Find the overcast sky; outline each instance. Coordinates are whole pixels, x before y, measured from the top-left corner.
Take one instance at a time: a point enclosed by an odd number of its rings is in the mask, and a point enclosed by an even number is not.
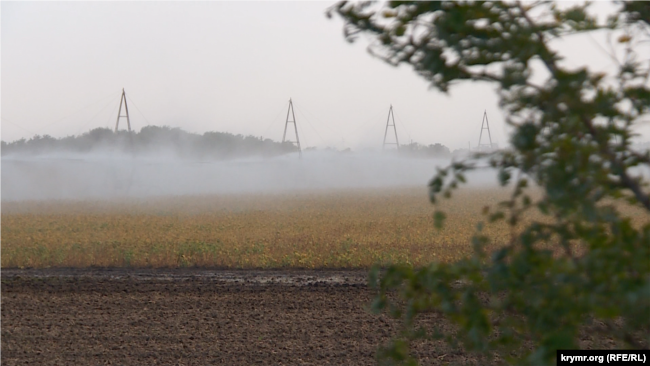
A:
[[[79,134],[98,127],[114,128],[122,87],[127,91],[132,127],[137,130],[147,125],[166,125],[194,132],[219,131],[281,139],[289,98],[293,98],[302,146],[352,148],[381,146],[389,105],[393,104],[400,142],[441,143],[453,149],[477,145],[483,112],[487,110],[493,140],[503,145],[506,141],[507,132],[493,87],[485,84],[462,84],[446,95],[433,90],[406,66],[394,68],[370,56],[365,50],[368,43],[364,38],[352,45],[343,40],[341,19],[327,19],[324,12],[333,2],[2,2],[1,7],[1,90],[2,140],[9,141],[38,134],[59,137]],[[605,69],[614,65],[598,45],[605,38],[596,35],[556,45],[576,64],[588,63],[597,69]],[[650,132],[646,127],[641,140],[650,140]]]

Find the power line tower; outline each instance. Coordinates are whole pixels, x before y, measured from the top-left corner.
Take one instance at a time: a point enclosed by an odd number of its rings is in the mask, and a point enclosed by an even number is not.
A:
[[[290,98],[288,108],[283,137],[282,143],[289,142],[296,145],[298,149],[299,158],[302,158],[302,153],[298,133],[297,126],[292,101]],[[295,135],[295,141],[286,140],[287,130],[289,123],[293,123],[294,127]],[[291,114],[291,120],[289,119]]]
[[[383,141],[382,150],[385,149],[386,145],[396,145],[398,152],[399,150],[399,146],[398,137],[395,124],[393,108],[392,105],[390,105],[385,132],[384,140]],[[390,126],[392,126],[394,131],[395,137],[395,142],[393,143],[387,142],[387,137],[388,131]],[[391,125],[391,121],[392,119],[392,123]]]
[[[491,136],[488,119],[486,111],[484,111],[484,113],[482,121],[481,131],[477,148],[477,150],[481,151],[482,150],[492,150],[494,146],[493,142],[492,144]],[[487,130],[487,132],[489,140],[489,144],[482,144],[482,135],[484,130]]]
[[[118,114],[116,122],[115,131],[116,132],[118,132],[119,122],[120,118],[125,117],[127,121],[127,123],[128,131],[131,132],[130,118],[129,115],[126,97],[125,94],[124,87],[123,89],[120,101],[120,106],[118,110]],[[124,102],[124,106],[126,115],[121,115],[122,105]]]

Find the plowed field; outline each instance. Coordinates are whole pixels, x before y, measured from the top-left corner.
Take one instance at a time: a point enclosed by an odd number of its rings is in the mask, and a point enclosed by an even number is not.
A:
[[[376,349],[399,330],[399,325],[384,315],[372,315],[367,309],[374,294],[365,284],[366,271],[235,271],[183,270],[132,270],[52,269],[48,270],[3,270],[2,275],[2,365],[77,365],[113,364],[128,365],[170,364],[185,365],[223,364],[230,365],[272,364],[277,365],[354,365],[375,364]],[[416,345],[416,351],[423,364],[439,364],[451,361],[474,362],[438,343]],[[439,322],[436,314],[429,314],[424,323]]]

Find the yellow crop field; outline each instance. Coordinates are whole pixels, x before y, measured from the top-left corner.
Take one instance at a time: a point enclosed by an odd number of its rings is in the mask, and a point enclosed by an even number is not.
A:
[[[195,266],[241,268],[348,268],[400,262],[423,264],[433,261],[453,261],[471,252],[470,240],[479,221],[484,219],[481,209],[506,197],[507,192],[500,190],[463,190],[444,205],[448,218],[444,229],[436,230],[433,224],[433,207],[428,201],[425,189],[403,189],[353,191],[305,192],[295,194],[204,196],[184,196],[153,199],[110,201],[51,201],[2,203],[2,232],[1,263],[3,268],[26,267],[82,267],[95,266],[172,267]],[[487,225],[484,231],[497,245],[508,240],[509,230],[505,224]]]

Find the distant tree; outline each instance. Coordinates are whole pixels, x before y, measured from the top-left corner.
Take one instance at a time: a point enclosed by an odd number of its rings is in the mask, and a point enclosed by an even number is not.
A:
[[[392,65],[406,63],[443,93],[456,83],[467,80],[493,83],[497,88],[500,102],[512,131],[509,149],[488,154],[478,154],[439,170],[429,184],[431,201],[435,204],[465,182],[465,173],[487,163],[496,169],[499,183],[513,186],[511,198],[494,207],[484,207],[487,222],[504,221],[512,228],[509,242],[493,243],[481,231],[481,222],[473,240],[474,256],[455,263],[434,263],[421,269],[395,264],[382,273],[372,270],[370,282],[380,290],[373,307],[403,320],[406,328],[383,353],[389,361],[415,363],[408,348],[411,341],[426,336],[412,326],[419,314],[436,309],[458,326],[457,334],[433,334],[477,352],[509,362],[536,365],[554,363],[556,349],[578,348],[578,332],[591,321],[602,325],[593,329],[616,341],[615,347],[648,348],[650,338],[650,201],[647,178],[638,172],[650,166],[650,152],[631,150],[633,127],[648,116],[650,106],[649,59],[640,59],[634,51],[649,41],[650,2],[622,2],[604,25],[599,24],[586,5],[571,3],[569,9],[550,2],[432,2],[393,1],[384,4],[339,2],[328,14],[339,14],[345,20],[345,37],[352,42],[360,33],[372,36],[371,53]],[[569,68],[550,44],[554,39],[600,29],[608,30],[622,47],[623,58],[612,55],[618,70],[610,75],[592,71],[587,67]],[[640,225],[619,209],[627,203],[646,213]],[[543,68],[546,80],[537,83],[531,78],[534,66],[538,75]],[[436,226],[442,226],[446,215],[437,209],[434,214]],[[523,218],[534,210],[544,219]],[[396,290],[402,300],[392,301],[388,295]],[[541,195],[531,194],[532,185]],[[488,243],[497,250],[486,251]]]
[[[429,158],[440,157],[446,157],[450,156],[450,150],[445,146],[439,143],[431,144],[427,146],[412,142],[412,143],[405,145],[400,146],[400,151],[412,156],[419,157]]]

